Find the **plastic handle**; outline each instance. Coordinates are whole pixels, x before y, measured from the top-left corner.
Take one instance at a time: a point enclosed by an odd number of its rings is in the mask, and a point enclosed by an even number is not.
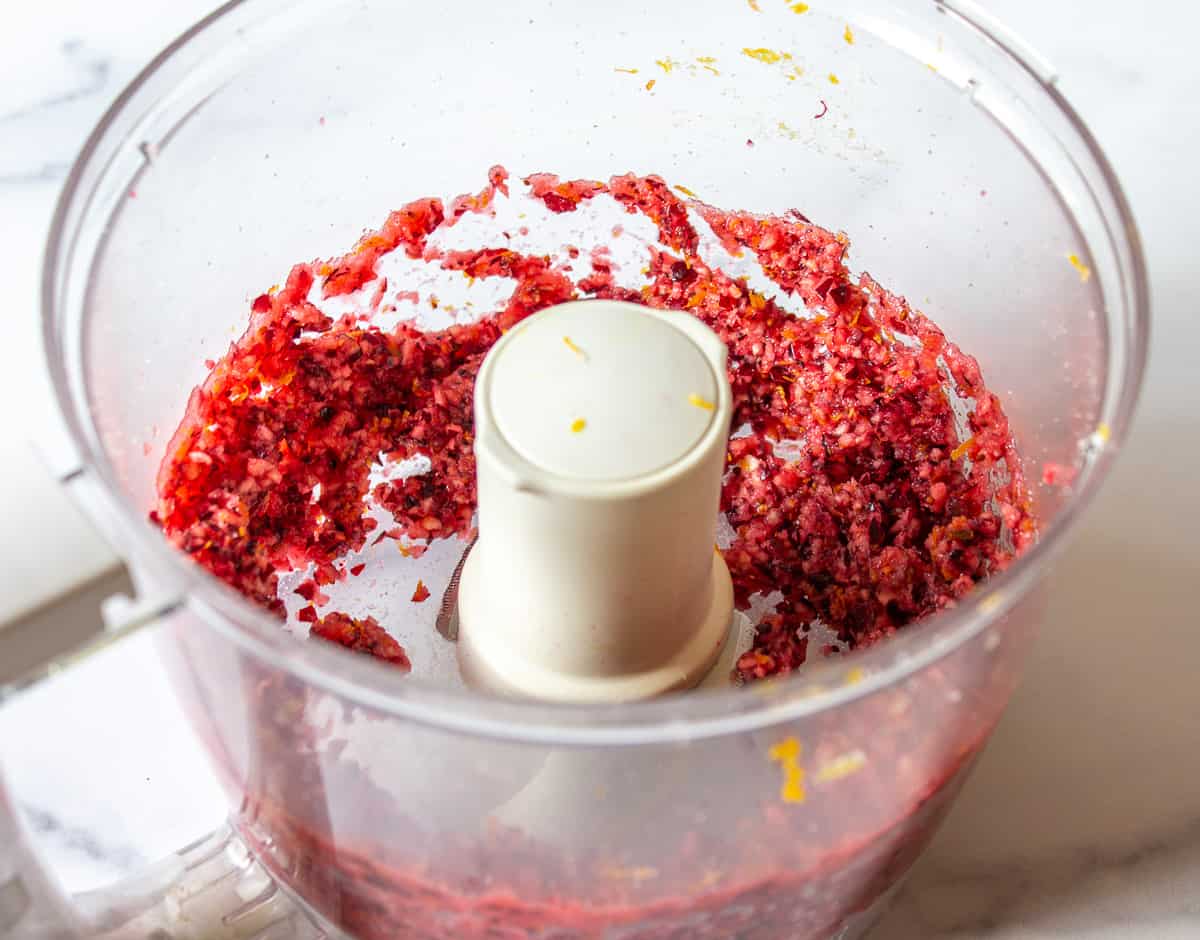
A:
[[[69,940],[86,937],[90,940],[290,940],[329,940],[330,935],[279,888],[229,824],[116,886],[66,899],[44,875],[5,794],[0,790],[0,936],[14,940]]]
[[[8,791],[0,767],[0,938],[15,940],[70,940],[83,937],[116,940],[322,940],[331,936],[305,910],[282,891],[230,825],[177,852],[130,879],[105,889],[69,898],[62,893],[37,856]],[[103,606],[108,629],[79,649],[67,651],[12,686],[0,689],[0,702],[43,677],[55,673],[134,632],[167,619],[179,605],[140,604],[124,599],[112,599]]]
[[[2,774],[0,774],[0,937],[27,938],[78,936],[82,926],[74,916],[71,908],[51,881],[44,876],[9,798]]]
[[[148,938],[178,940],[327,940],[330,936],[304,909],[283,892],[262,865],[256,860],[232,827],[228,825],[164,860],[135,879],[103,891],[76,897],[76,904],[95,934],[113,940]]]

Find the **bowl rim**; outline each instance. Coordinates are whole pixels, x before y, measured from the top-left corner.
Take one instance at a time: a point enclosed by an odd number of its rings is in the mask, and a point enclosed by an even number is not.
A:
[[[892,686],[948,655],[995,623],[1032,592],[1068,539],[1109,473],[1114,458],[1127,437],[1140,394],[1148,354],[1150,319],[1148,276],[1140,237],[1130,206],[1113,169],[1092,133],[1060,91],[1042,61],[970,0],[931,0],[941,12],[952,12],[1036,82],[1048,103],[1064,117],[1098,170],[1104,193],[1112,202],[1118,229],[1109,236],[1128,251],[1130,307],[1125,321],[1123,369],[1114,389],[1111,380],[1101,405],[1108,415],[1109,439],[1084,468],[1070,498],[1051,525],[1006,570],[982,583],[960,603],[907,627],[898,635],[863,651],[810,663],[797,675],[756,684],[759,695],[733,688],[615,705],[570,705],[500,699],[478,691],[450,689],[409,675],[401,680],[386,666],[325,644],[302,642],[279,629],[279,621],[179,553],[126,502],[90,434],[91,420],[78,406],[61,360],[57,322],[60,276],[71,263],[74,232],[68,221],[74,204],[81,196],[83,179],[109,133],[131,100],[179,50],[234,13],[269,4],[270,0],[229,0],[172,41],[123,89],[99,121],[74,162],[58,199],[46,244],[42,274],[42,349],[54,388],[57,421],[74,446],[79,465],[60,480],[94,477],[98,485],[75,495],[93,521],[120,522],[135,573],[144,574],[173,600],[158,606],[160,622],[167,623],[186,611],[259,662],[284,670],[308,684],[375,711],[446,731],[523,743],[574,746],[615,746],[680,742],[752,731],[809,717]]]

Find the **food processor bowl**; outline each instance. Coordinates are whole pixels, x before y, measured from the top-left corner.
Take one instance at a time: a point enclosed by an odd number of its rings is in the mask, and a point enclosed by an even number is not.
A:
[[[45,345],[65,432],[46,445],[57,471],[129,562],[141,596],[122,616],[155,623],[175,686],[228,791],[235,826],[272,877],[327,926],[355,937],[820,938],[861,936],[933,833],[1008,701],[1039,616],[1039,584],[1126,435],[1144,366],[1148,320],[1145,274],[1135,227],[1109,165],[1056,86],[1053,71],[970,3],[869,0],[806,4],[775,0],[570,4],[533,0],[453,7],[368,0],[244,0],[227,4],[162,53],[107,113],[70,176],[51,235],[45,273]],[[907,297],[978,361],[1011,420],[1039,521],[1037,544],[959,603],[866,650],[814,659],[787,679],[620,705],[575,706],[504,700],[303,640],[175,551],[149,521],[157,467],[192,390],[244,323],[249,303],[301,260],[335,255],[407,199],[472,190],[494,164],[579,178],[655,172],[715,204],[777,215],[791,209],[852,239],[851,265]]]

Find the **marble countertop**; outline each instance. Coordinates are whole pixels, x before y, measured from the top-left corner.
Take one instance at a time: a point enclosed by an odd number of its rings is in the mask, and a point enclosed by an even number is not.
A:
[[[1200,387],[1193,364],[1200,337],[1192,279],[1200,236],[1200,196],[1194,155],[1200,147],[1200,75],[1188,37],[1200,23],[1200,11],[1182,0],[1154,5],[1153,15],[1133,15],[1128,3],[1007,0],[1000,15],[1058,66],[1062,89],[1089,121],[1125,183],[1146,240],[1156,313],[1151,370],[1136,430],[1118,469],[1053,577],[1052,603],[1026,679],[951,817],[874,936],[884,940],[1043,940],[1166,940],[1200,937],[1200,626],[1191,590],[1200,575],[1194,532],[1200,531],[1200,504],[1191,481],[1200,458]],[[125,644],[0,711],[0,750],[24,808],[68,887],[83,890],[129,870],[214,827],[223,813],[222,800],[176,709],[144,637]],[[44,0],[7,11],[0,47],[0,243],[8,265],[9,337],[17,350],[36,341],[36,291],[40,249],[54,199],[74,153],[106,104],[156,50],[212,5],[211,0],[129,0],[106,5],[77,0]],[[0,623],[69,590],[116,562],[25,449],[3,441],[7,485],[0,494],[4,566],[0,566]],[[13,402],[28,385],[33,359],[17,354],[0,373],[0,393]]]

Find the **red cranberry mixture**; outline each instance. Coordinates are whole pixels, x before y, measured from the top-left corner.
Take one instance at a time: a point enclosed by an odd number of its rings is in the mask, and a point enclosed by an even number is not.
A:
[[[314,622],[310,634],[338,644],[348,649],[374,656],[407,672],[411,670],[411,664],[401,645],[383,629],[373,617],[358,620],[336,611]],[[314,610],[310,607],[304,610]]]
[[[364,513],[368,496],[393,513],[399,528],[384,534],[424,542],[468,532],[476,505],[471,392],[482,358],[503,332],[538,310],[572,299],[611,298],[691,312],[727,343],[739,436],[731,440],[721,506],[737,535],[725,552],[741,606],[755,593],[780,590],[783,600],[736,667],[744,680],[788,672],[805,661],[808,627],[819,617],[850,647],[865,645],[954,602],[980,580],[1005,566],[1034,537],[1034,524],[1007,419],[972,358],[950,343],[936,325],[866,275],[855,278],[846,268],[847,238],[816,226],[794,211],[783,218],[724,211],[677,195],[657,176],[566,182],[544,172],[525,179],[531,194],[554,213],[572,212],[602,193],[655,223],[660,243],[649,248],[647,286],[638,291],[618,286],[605,253],[593,251],[590,272],[576,279],[570,265],[500,247],[466,251],[438,250],[428,238],[468,213],[490,213],[498,194],[508,196],[507,172],[494,167],[484,190],[449,202],[430,197],[406,204],[342,258],[294,267],[282,288],[254,300],[248,328],[195,391],[159,471],[156,519],[177,546],[248,597],[281,614],[277,575],[314,563],[308,600],[348,572],[334,562],[367,542],[377,524]],[[426,332],[407,322],[385,331],[352,314],[333,321],[308,299],[315,285],[324,298],[349,294],[377,281],[372,307],[387,289],[376,264],[392,251],[474,278],[512,277],[517,284],[501,310],[475,322]],[[374,622],[308,609],[301,613],[316,635],[408,668],[405,652]],[[782,296],[768,297],[699,256],[698,215],[732,254],[751,252]],[[382,454],[394,460],[425,456],[431,472],[370,487],[369,471]],[[957,433],[950,388],[973,403],[966,440]],[[802,302],[810,315],[796,317],[781,306],[784,296]]]

